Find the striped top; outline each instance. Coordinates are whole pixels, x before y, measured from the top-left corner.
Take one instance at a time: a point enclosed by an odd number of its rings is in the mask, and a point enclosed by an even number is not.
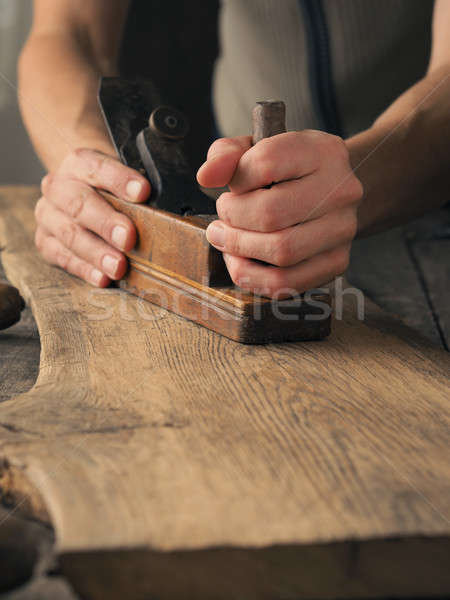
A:
[[[335,131],[346,137],[369,127],[381,112],[399,95],[424,75],[428,62],[431,44],[432,0],[222,0],[220,23],[221,54],[216,64],[213,89],[213,98],[217,123],[221,134],[228,136],[241,135],[250,131],[250,114],[256,100],[281,99],[287,103],[287,125],[290,130],[309,128]]]

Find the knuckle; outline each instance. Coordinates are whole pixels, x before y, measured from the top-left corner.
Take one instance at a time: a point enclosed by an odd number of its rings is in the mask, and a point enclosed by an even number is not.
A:
[[[67,155],[63,161],[62,166],[62,171],[70,170],[76,163],[83,162],[87,160],[87,156],[89,156],[90,152],[87,148],[76,148]]]
[[[78,226],[74,223],[69,223],[64,225],[59,229],[58,236],[66,248],[72,248],[77,234],[79,230]]]
[[[114,228],[118,225],[124,228],[127,236],[131,234],[133,227],[132,223],[126,218],[117,218],[118,216],[116,212],[112,209],[110,209],[104,214],[100,220],[99,225],[97,231],[101,238],[107,241],[111,239],[113,232]]]
[[[257,166],[258,173],[260,182],[261,182],[261,186],[269,185],[274,182],[275,176],[275,171],[273,161],[267,158],[258,159]]]
[[[231,194],[225,192],[220,195],[216,202],[216,207],[217,213],[220,219],[225,222],[231,223],[230,216],[231,201],[230,198]]]
[[[66,155],[62,163],[59,171],[63,174],[71,173],[80,163],[84,163],[89,155],[91,151],[85,148],[76,148]]]
[[[82,191],[80,195],[76,194],[69,196],[66,202],[65,206],[65,210],[67,214],[75,220],[79,219],[85,204],[88,198],[88,192]]]
[[[41,221],[43,213],[45,209],[45,204],[46,200],[42,196],[37,202],[35,206],[34,213],[36,221],[39,222]]]
[[[87,148],[81,147],[79,147],[75,149],[67,156],[68,160],[70,160],[74,158],[77,159],[82,160],[86,160],[90,158],[93,152]]]
[[[275,235],[273,242],[273,249],[271,255],[272,255],[273,263],[274,264],[280,267],[285,267],[291,265],[293,262],[293,249],[292,236],[283,232],[283,233]]]
[[[239,256],[242,250],[242,245],[240,237],[240,234],[232,229],[226,228],[225,239],[225,247],[227,251],[231,254]]]
[[[342,162],[348,162],[349,155],[347,147],[344,141],[341,137],[335,135],[329,134],[324,134],[321,136],[322,156],[323,159],[328,160],[331,158],[334,160],[338,159]]]
[[[39,252],[41,252],[43,248],[44,242],[44,236],[40,228],[38,227],[35,233],[34,239],[35,245]]]
[[[68,270],[69,265],[71,256],[68,252],[62,249],[57,249],[55,252],[54,259],[55,263],[60,267],[65,270]]]
[[[234,284],[239,286],[244,280],[245,282],[245,272],[241,265],[234,261],[233,262],[229,267],[229,273],[232,280]]]
[[[287,279],[285,274],[279,269],[273,268],[267,278],[266,283],[267,290],[270,296],[273,297],[277,296],[281,291],[287,287]]]
[[[235,139],[231,138],[219,138],[212,143],[208,151],[208,159],[209,159],[216,155],[233,151],[241,151],[242,149],[240,144]]]
[[[77,276],[86,281],[89,281],[91,279],[91,275],[93,270],[93,267],[87,263],[83,263],[78,264],[77,272]]]
[[[45,195],[45,191],[48,191],[52,185],[54,178],[53,174],[47,173],[42,179],[40,185],[41,192],[44,196]]]
[[[106,217],[102,222],[100,225],[99,229],[100,237],[105,240],[107,240],[111,237],[111,233],[114,227],[111,218]]]
[[[346,248],[341,248],[336,251],[334,259],[334,271],[336,276],[343,274],[347,270],[349,263],[350,255],[349,248],[345,247]]]
[[[361,200],[363,196],[364,192],[363,183],[354,175],[349,183],[348,195],[351,201],[357,202]]]
[[[76,159],[80,160],[85,164],[86,172],[86,177],[89,182],[95,179],[97,174],[102,171],[107,157],[99,152],[84,148],[77,148],[73,153]]]
[[[275,231],[278,229],[278,220],[277,215],[271,203],[265,201],[261,206],[259,210],[259,216],[258,223],[260,231],[264,233],[267,233]]]
[[[329,134],[327,137],[327,141],[329,145],[333,150],[335,154],[339,155],[346,158],[348,157],[348,152],[347,147],[344,141],[340,136],[334,135]]]
[[[275,171],[274,166],[274,159],[270,139],[265,138],[259,142],[255,147],[254,156],[259,177],[263,185],[268,185],[274,181],[274,175]]]
[[[341,240],[343,243],[347,241],[353,240],[356,234],[357,230],[357,219],[355,211],[351,210],[345,210],[340,213],[339,218],[335,222],[334,230],[336,234],[336,239]]]
[[[99,173],[103,170],[106,158],[100,154],[93,153],[87,161],[87,177],[89,181],[93,181]]]

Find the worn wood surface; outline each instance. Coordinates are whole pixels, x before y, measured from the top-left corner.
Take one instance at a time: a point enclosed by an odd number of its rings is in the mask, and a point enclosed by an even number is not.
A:
[[[30,309],[26,308],[22,313],[21,319],[13,328],[0,332],[0,403],[29,390],[35,382],[38,373],[40,350],[39,334]]]
[[[399,318],[410,327],[424,335],[435,344],[447,350],[450,348],[450,314],[448,298],[450,293],[450,205],[440,210],[435,211],[407,225],[368,238],[356,240],[353,245],[350,265],[347,275],[352,284],[363,289],[378,305]]]
[[[32,247],[32,206],[36,191],[16,188],[2,191],[0,247],[7,275],[31,304],[40,330],[42,346],[40,376],[31,392],[0,405],[2,480],[3,492],[23,510],[54,523],[61,562],[72,583],[87,598],[290,598],[444,594],[449,592],[450,471],[448,461],[450,410],[448,394],[449,358],[367,303],[365,322],[357,321],[349,307],[328,341],[256,347],[240,346],[180,318],[114,290],[96,293],[80,282],[42,262]]]

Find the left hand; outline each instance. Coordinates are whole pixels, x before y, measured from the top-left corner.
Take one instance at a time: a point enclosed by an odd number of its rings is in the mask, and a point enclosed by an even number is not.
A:
[[[306,130],[299,132],[289,132],[264,139],[251,147],[251,137],[225,138],[214,141],[209,150],[207,160],[196,175],[200,185],[211,188],[229,185],[230,191],[222,194],[216,203],[219,219],[210,224],[206,233],[208,241],[223,253],[228,270],[234,283],[240,287],[258,294],[274,298],[288,297],[327,283],[345,271],[348,265],[351,244],[357,230],[357,208],[363,194],[362,185],[352,171],[346,146],[342,139],[319,131]]]

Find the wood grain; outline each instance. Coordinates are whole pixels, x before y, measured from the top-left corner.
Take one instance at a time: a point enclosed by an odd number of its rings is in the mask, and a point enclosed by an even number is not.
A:
[[[1,193],[0,243],[6,274],[32,307],[40,331],[42,348],[39,377],[32,391],[0,405],[2,491],[33,515],[52,521],[64,570],[73,585],[85,598],[261,598],[364,597],[444,595],[450,593],[450,472],[448,454],[450,437],[449,358],[366,301],[364,322],[355,318],[352,298],[349,294],[343,320],[335,320],[335,329],[327,341],[253,347],[239,345],[116,289],[99,292],[41,261],[32,245],[32,207],[38,191],[28,188],[4,188]]]
[[[406,325],[426,336],[432,342],[437,345],[441,345],[440,338],[422,285],[412,262],[405,239],[405,233],[403,228],[397,228],[370,237],[357,240],[353,244],[350,264],[347,276],[352,285],[364,289],[368,297],[392,315],[399,316]]]
[[[450,234],[448,239],[419,241],[414,246],[414,252],[425,283],[427,287],[429,299],[437,320],[441,335],[442,340],[447,350],[450,349],[450,306],[448,294],[448,288],[450,280]],[[439,271],[435,266],[440,265]]]

